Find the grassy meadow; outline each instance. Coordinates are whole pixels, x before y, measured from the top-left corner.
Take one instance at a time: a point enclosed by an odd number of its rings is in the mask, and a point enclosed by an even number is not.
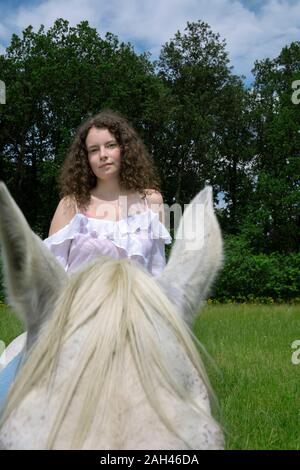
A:
[[[207,305],[196,321],[194,331],[219,368],[219,373],[204,359],[212,385],[219,400],[222,416],[222,423],[227,432],[226,449],[300,449],[300,396],[299,392],[300,380],[300,365],[293,365],[291,359],[294,351],[291,347],[293,341],[300,338],[300,305],[251,305],[247,304],[235,305]]]
[[[300,306],[278,305],[230,305],[206,305],[197,319],[194,326],[195,333],[217,366],[218,370],[204,356],[204,360],[213,387],[219,401],[221,413],[219,417],[226,432],[226,449],[300,449],[300,392],[300,365],[293,365],[291,359],[294,351],[291,347],[293,341],[300,338]],[[23,330],[21,325],[7,307],[1,306],[0,311],[0,339],[7,344]]]
[[[0,304],[0,341],[4,342],[6,346],[17,336],[23,332],[24,330],[21,323],[16,316],[9,307],[2,304]]]

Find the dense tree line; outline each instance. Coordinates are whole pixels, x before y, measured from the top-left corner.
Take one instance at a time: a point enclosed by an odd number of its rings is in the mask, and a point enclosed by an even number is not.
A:
[[[228,246],[239,246],[254,255],[277,253],[281,255],[299,252],[300,230],[300,157],[300,106],[292,102],[293,82],[300,79],[300,42],[295,42],[283,48],[278,57],[256,62],[253,70],[254,80],[252,88],[246,88],[241,77],[232,74],[225,42],[203,21],[188,23],[183,33],[178,31],[170,41],[163,45],[158,61],[151,61],[150,53],[137,54],[130,43],[124,43],[109,32],[103,37],[85,21],[71,28],[66,20],[58,19],[47,32],[42,25],[37,33],[30,25],[20,37],[13,35],[5,54],[0,56],[0,79],[6,83],[6,105],[0,105],[0,176],[6,183],[35,231],[43,237],[47,236],[50,221],[58,201],[56,176],[76,128],[84,118],[108,107],[119,111],[128,118],[141,134],[160,172],[165,202],[185,204],[207,183],[213,185],[215,198],[223,194],[223,204],[217,211]]]

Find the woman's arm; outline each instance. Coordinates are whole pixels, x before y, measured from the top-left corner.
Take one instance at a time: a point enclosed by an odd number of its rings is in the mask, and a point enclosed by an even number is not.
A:
[[[49,237],[61,229],[70,222],[76,213],[75,202],[71,197],[67,196],[61,199],[54,214],[50,227],[49,232]]]

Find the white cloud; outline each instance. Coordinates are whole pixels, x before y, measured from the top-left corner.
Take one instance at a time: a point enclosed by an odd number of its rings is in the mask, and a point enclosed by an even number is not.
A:
[[[153,54],[154,58],[158,56],[161,46],[173,37],[177,30],[183,31],[188,21],[202,20],[207,22],[212,28],[215,33],[220,33],[221,39],[226,39],[230,59],[235,73],[249,75],[255,60],[278,55],[282,47],[293,41],[298,40],[300,36],[300,2],[294,2],[290,0],[266,0],[260,4],[259,10],[247,8],[240,0],[180,0],[125,0],[47,0],[35,5],[23,4],[15,11],[7,12],[5,17],[0,24],[0,39],[2,43],[7,43],[10,36],[13,32],[20,34],[22,30],[30,24],[37,30],[42,23],[48,29],[57,17],[61,17],[68,20],[73,26],[83,20],[88,20],[91,26],[97,27],[102,37],[108,31],[118,36],[120,40],[129,41],[140,50],[142,46]]]
[[[7,39],[10,37],[11,33],[10,28],[8,28],[5,24],[1,23],[0,24],[0,38]]]
[[[30,24],[37,30],[42,23],[47,29],[52,26],[55,20],[59,17],[69,20],[72,25],[76,24],[86,17],[88,19],[93,19],[95,6],[92,1],[68,0],[63,1],[59,0],[50,0],[39,3],[39,5],[29,6],[21,5],[17,12],[8,17],[8,21],[12,24],[13,22],[19,30],[23,29]]]

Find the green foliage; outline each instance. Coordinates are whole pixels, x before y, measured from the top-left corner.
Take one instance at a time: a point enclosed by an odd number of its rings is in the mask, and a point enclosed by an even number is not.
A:
[[[159,143],[163,145],[158,150],[161,154],[164,178],[167,191],[172,193],[177,203],[182,204],[188,203],[193,195],[208,181],[217,185],[221,185],[221,181],[216,179],[216,169],[220,167],[221,148],[228,132],[228,124],[231,117],[238,128],[237,118],[240,114],[244,92],[240,79],[231,73],[225,42],[220,40],[220,36],[212,31],[207,23],[199,21],[192,23],[188,22],[183,34],[179,30],[172,40],[163,45],[159,59],[156,63],[158,76],[170,92],[169,114],[165,116],[165,122],[160,132],[163,133],[164,139]],[[236,150],[242,144],[235,139],[236,135],[231,141],[228,137],[225,147],[227,154],[234,154],[233,144]],[[229,104],[235,102],[240,111],[235,110]],[[225,114],[228,119],[224,121]]]
[[[295,105],[292,101],[292,85],[293,81],[300,78],[300,42],[296,42],[283,48],[278,57],[272,60],[266,59],[260,62],[256,62],[254,70],[255,80],[252,92],[252,125],[255,135],[255,156],[253,160],[251,170],[255,183],[249,197],[244,223],[241,224],[241,231],[249,238],[251,245],[258,252],[270,253],[274,251],[283,253],[298,252],[300,241],[300,135],[299,131],[300,121],[299,105]]]
[[[266,302],[299,298],[299,280],[300,212],[300,112],[300,106],[292,102],[292,82],[300,79],[300,41],[283,48],[278,57],[255,62],[254,72],[255,79],[251,89],[245,88],[241,78],[232,74],[225,42],[204,21],[188,22],[183,32],[177,31],[172,39],[163,45],[158,62],[151,62],[149,53],[137,54],[130,43],[125,44],[108,31],[103,37],[85,21],[72,28],[66,20],[59,18],[47,32],[43,26],[35,33],[31,25],[24,30],[21,37],[14,34],[5,55],[0,55],[1,78],[6,84],[6,105],[0,107],[0,179],[4,180],[34,231],[44,238],[48,235],[49,225],[58,201],[57,175],[75,131],[84,118],[107,106],[122,112],[139,131],[150,151],[161,175],[164,201],[171,206],[175,201],[183,206],[207,183],[213,185],[215,198],[221,192],[226,206],[217,211],[226,242],[226,265],[216,287],[216,298],[225,301],[261,299]],[[166,246],[167,259],[171,246]]]
[[[103,108],[110,107],[119,111],[129,118],[138,130],[144,135],[148,129],[143,127],[143,114],[150,122],[155,120],[160,96],[164,97],[164,91],[161,83],[154,74],[154,68],[147,54],[137,55],[130,44],[120,43],[117,37],[108,32],[103,39],[85,20],[75,27],[70,27],[68,22],[59,18],[48,31],[42,26],[36,33],[31,26],[24,30],[22,39],[14,34],[6,55],[0,56],[1,79],[5,81],[7,90],[7,104],[0,108],[0,165],[1,177],[6,183],[35,231],[46,238],[51,218],[58,203],[57,174],[76,129],[83,119]]]
[[[242,238],[237,236],[231,236],[226,238],[225,243],[225,260],[223,269],[217,281],[213,294],[213,299],[223,302],[233,301],[242,302],[249,302],[260,301],[266,303],[300,300],[300,252],[296,253],[283,254],[274,252],[268,255],[264,253],[257,254],[253,252],[246,241]]]

